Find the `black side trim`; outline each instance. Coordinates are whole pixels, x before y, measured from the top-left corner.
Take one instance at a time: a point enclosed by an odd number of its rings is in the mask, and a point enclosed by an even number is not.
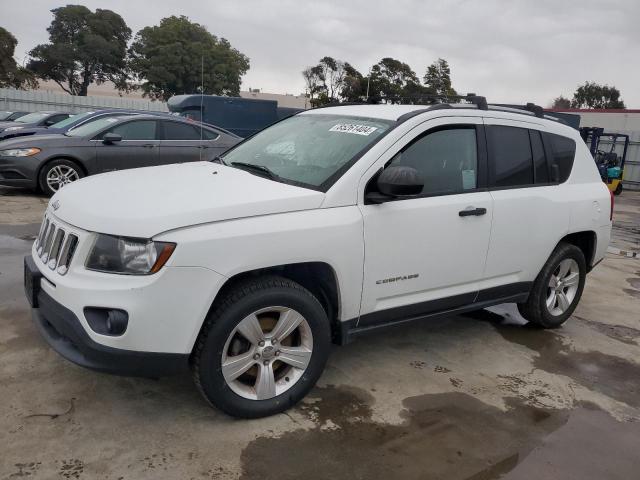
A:
[[[512,284],[491,288],[479,291],[416,304],[371,313],[363,315],[359,319],[353,319],[342,322],[335,342],[342,345],[349,343],[354,337],[370,331],[402,324],[418,320],[445,317],[480,309],[503,303],[519,303],[527,300],[533,282],[520,282]]]
[[[114,348],[99,344],[91,339],[73,312],[57,302],[41,289],[38,294],[38,302],[39,308],[32,309],[32,317],[38,329],[49,345],[61,356],[75,364],[91,369],[103,372],[123,375],[147,377],[157,377],[179,373],[188,369],[188,354],[159,353],[134,351]]]

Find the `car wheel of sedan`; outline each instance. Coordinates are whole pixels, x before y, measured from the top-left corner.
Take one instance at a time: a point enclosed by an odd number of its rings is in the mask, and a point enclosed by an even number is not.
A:
[[[80,179],[84,176],[82,170],[75,162],[64,159],[58,159],[47,163],[41,170],[38,183],[42,192],[49,196],[55,194],[59,189],[68,184]]]
[[[284,411],[302,399],[314,385],[323,371],[330,348],[330,328],[326,313],[320,303],[308,290],[288,279],[270,276],[251,280],[239,284],[225,295],[217,304],[209,315],[196,344],[192,358],[194,378],[199,390],[210,403],[230,415],[247,418],[264,417]]]

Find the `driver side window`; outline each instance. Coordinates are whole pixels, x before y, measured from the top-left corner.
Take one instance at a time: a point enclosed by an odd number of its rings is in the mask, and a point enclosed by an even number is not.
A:
[[[108,133],[113,133],[121,136],[123,140],[156,140],[156,128],[157,122],[154,120],[141,120],[139,121],[133,121],[117,125],[109,130]]]
[[[477,179],[478,163],[477,154],[476,131],[474,126],[454,126],[430,131],[415,140],[394,156],[388,166],[407,166],[416,169],[424,179],[424,186],[420,195],[435,195],[459,193],[477,188]]]

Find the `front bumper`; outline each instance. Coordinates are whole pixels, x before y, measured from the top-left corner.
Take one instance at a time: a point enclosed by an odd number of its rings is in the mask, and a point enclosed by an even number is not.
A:
[[[37,188],[37,174],[41,161],[36,156],[30,157],[4,157],[0,156],[0,185],[20,187],[33,188]]]
[[[32,317],[38,329],[51,348],[66,359],[78,365],[102,372],[133,376],[156,377],[179,373],[188,370],[188,354],[144,352],[114,348],[99,344],[90,338],[77,316],[41,289],[32,290],[40,280],[41,275],[30,255],[25,260],[25,270],[29,271],[31,284],[26,291],[27,296],[31,296],[36,308],[32,308]]]

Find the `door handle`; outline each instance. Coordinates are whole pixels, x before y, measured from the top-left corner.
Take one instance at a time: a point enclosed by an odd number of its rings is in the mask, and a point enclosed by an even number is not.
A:
[[[143,144],[142,146],[145,148],[153,148],[157,145],[153,144]]]
[[[459,211],[459,215],[460,217],[473,216],[480,216],[486,214],[487,210],[486,208],[481,208],[467,207],[466,209]]]

